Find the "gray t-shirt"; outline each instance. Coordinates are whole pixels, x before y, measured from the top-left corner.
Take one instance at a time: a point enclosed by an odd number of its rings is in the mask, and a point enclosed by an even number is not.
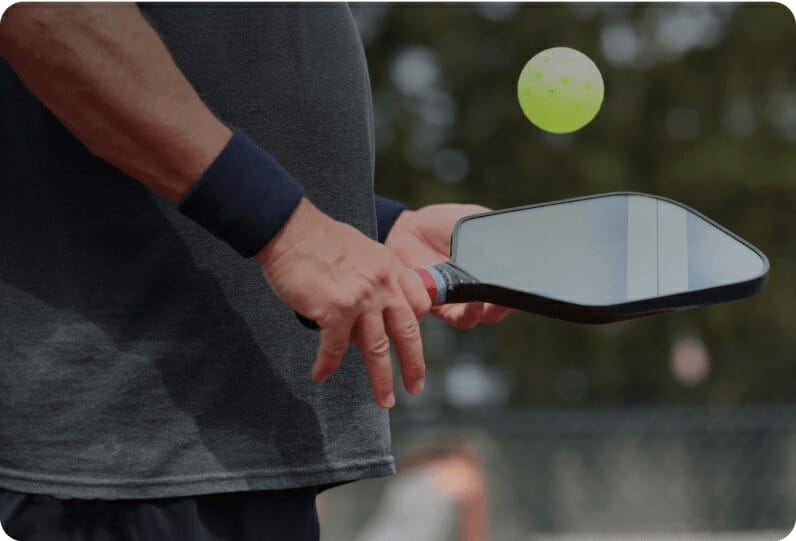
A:
[[[393,473],[387,414],[375,404],[359,352],[350,350],[339,370],[321,385],[311,381],[310,372],[318,342],[317,332],[305,329],[269,289],[256,262],[246,259],[177,212],[174,205],[88,152],[20,82],[8,65],[0,60],[0,412],[0,488],[78,498],[150,498],[254,489],[277,489],[348,481]],[[142,9],[206,104],[228,125],[242,128],[305,186],[307,195],[322,211],[376,238],[373,192],[373,131],[369,81],[363,49],[347,5],[168,5],[143,4]]]

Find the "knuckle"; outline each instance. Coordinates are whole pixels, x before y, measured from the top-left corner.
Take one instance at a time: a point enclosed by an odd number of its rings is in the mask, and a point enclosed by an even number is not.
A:
[[[390,353],[390,343],[389,339],[385,336],[382,337],[377,339],[367,345],[366,351],[370,356],[375,357],[381,357]]]
[[[431,310],[432,306],[431,300],[424,291],[422,297],[420,297],[418,302],[414,306],[416,313],[424,314]]]
[[[355,308],[357,304],[357,300],[354,295],[339,293],[332,298],[331,303],[334,309],[342,313],[349,313]]]
[[[375,288],[372,284],[368,282],[363,280],[356,288],[356,294],[358,298],[364,301],[371,300],[374,296],[376,292]]]
[[[304,316],[311,320],[317,321],[319,325],[324,326],[320,323],[325,320],[328,313],[327,311],[320,307],[313,307],[303,313]]]
[[[397,338],[404,340],[412,341],[416,340],[420,338],[420,331],[419,326],[416,320],[410,320],[399,323],[397,330]]]
[[[323,344],[322,351],[325,357],[333,359],[337,359],[343,356],[346,352],[349,346],[340,342],[333,343]]]
[[[308,315],[311,319],[315,320],[319,327],[325,329],[335,327],[340,319],[338,314],[332,311],[319,309]]]
[[[385,266],[381,266],[376,268],[373,276],[376,283],[383,286],[386,286],[390,284],[392,280],[392,275],[389,269]]]

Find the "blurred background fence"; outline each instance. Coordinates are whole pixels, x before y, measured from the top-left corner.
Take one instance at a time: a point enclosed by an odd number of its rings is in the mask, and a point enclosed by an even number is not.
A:
[[[477,449],[485,468],[489,489],[491,533],[494,540],[611,539],[692,539],[781,540],[790,530],[796,517],[796,408],[753,408],[708,410],[700,408],[647,408],[608,410],[481,412],[442,415],[420,419],[402,415],[394,418],[395,449],[399,457],[447,443],[465,442]],[[394,479],[369,481],[335,489],[328,494],[325,541],[353,540],[380,506],[385,505],[384,491]],[[448,539],[461,539],[455,532]]]

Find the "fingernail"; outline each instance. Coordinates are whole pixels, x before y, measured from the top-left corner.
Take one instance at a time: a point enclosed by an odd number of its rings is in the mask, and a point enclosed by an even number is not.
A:
[[[392,408],[395,405],[396,401],[395,396],[393,392],[390,392],[390,393],[384,401],[383,406],[386,409]]]
[[[413,384],[410,390],[411,394],[418,394],[422,392],[424,388],[424,378],[423,378],[416,380]]]

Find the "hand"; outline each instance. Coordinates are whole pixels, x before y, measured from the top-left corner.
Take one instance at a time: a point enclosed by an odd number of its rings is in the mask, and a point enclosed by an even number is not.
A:
[[[491,210],[477,205],[451,204],[438,204],[424,207],[415,211],[404,211],[397,219],[386,240],[385,245],[398,255],[406,266],[414,268],[437,264],[448,260],[450,256],[450,241],[453,228],[457,220],[465,216]],[[489,303],[473,302],[471,303],[450,304],[434,307],[431,311],[437,317],[460,329],[470,329],[480,322],[497,323],[514,310]]]
[[[390,338],[392,338],[399,360],[405,388],[412,394],[422,391],[425,367],[418,321],[430,310],[431,303],[421,282],[405,267],[394,253],[350,226],[332,219],[303,199],[288,221],[274,238],[254,257],[260,262],[265,278],[275,293],[297,312],[317,322],[320,328],[320,344],[311,374],[316,381],[323,381],[338,367],[349,345],[355,342],[362,350],[376,401],[385,409],[395,404],[390,353]]]

